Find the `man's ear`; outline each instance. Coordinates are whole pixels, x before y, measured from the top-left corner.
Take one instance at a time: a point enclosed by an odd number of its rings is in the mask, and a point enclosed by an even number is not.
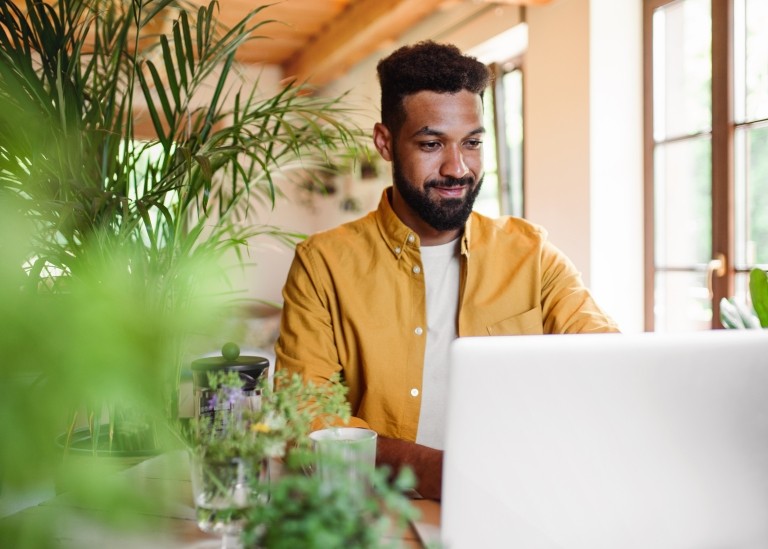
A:
[[[392,135],[388,128],[381,123],[375,123],[373,131],[373,141],[376,148],[384,160],[391,161],[393,157],[392,151],[393,143]]]

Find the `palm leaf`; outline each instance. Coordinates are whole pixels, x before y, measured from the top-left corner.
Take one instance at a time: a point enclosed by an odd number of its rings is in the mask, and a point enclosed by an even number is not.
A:
[[[55,8],[36,0],[28,0],[22,10],[12,3],[0,0],[0,193],[14,197],[36,228],[28,258],[29,287],[54,287],[68,279],[73,282],[87,275],[92,264],[118,254],[114,248],[127,248],[134,254],[124,270],[146,287],[157,315],[179,310],[192,293],[195,282],[183,268],[184,262],[200,255],[215,261],[231,250],[240,258],[251,238],[273,238],[290,246],[302,236],[260,223],[254,203],[274,206],[282,193],[277,174],[322,164],[333,151],[355,146],[360,133],[349,120],[349,113],[336,99],[310,95],[309,88],[289,83],[273,94],[265,94],[259,83],[245,83],[238,74],[236,56],[239,46],[256,37],[258,28],[275,22],[264,17],[269,6],[259,5],[229,29],[219,24],[217,1],[197,8],[172,0],[138,1],[60,0]],[[142,143],[136,139],[139,112],[148,117],[155,136]],[[58,278],[47,274],[52,265],[62,270]],[[159,18],[171,20],[156,31]],[[170,378],[178,380],[178,361]]]

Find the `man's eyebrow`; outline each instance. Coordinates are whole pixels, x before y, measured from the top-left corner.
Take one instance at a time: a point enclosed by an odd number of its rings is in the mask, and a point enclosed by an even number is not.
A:
[[[431,128],[429,126],[425,126],[413,133],[412,137],[421,136],[435,136],[439,137],[444,135],[444,132]]]
[[[445,135],[445,132],[443,132],[428,126],[424,126],[418,130],[412,135],[413,137],[420,136],[431,136],[440,137]],[[485,134],[486,130],[483,126],[481,126],[465,134],[468,135]]]

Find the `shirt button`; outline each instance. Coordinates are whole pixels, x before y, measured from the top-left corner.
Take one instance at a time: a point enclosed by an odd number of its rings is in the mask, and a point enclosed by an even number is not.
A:
[[[423,331],[422,327],[416,327],[414,331],[415,334],[418,335],[422,335]]]
[[[416,388],[412,388],[410,392],[411,396],[416,397],[419,395],[419,390]]]
[[[399,247],[395,247],[394,250],[396,254],[400,254],[401,250],[401,247],[397,246]]]
[[[407,238],[407,239],[409,243],[413,243],[415,239],[415,236],[413,234],[409,234]]]
[[[421,272],[421,268],[417,265],[412,268],[413,273],[418,274]]]

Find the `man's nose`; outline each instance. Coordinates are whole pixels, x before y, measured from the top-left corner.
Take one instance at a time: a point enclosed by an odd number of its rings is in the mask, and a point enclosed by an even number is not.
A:
[[[441,166],[440,175],[446,177],[460,178],[466,176],[469,171],[461,151],[458,147],[452,147],[447,149],[446,150],[446,155]]]

